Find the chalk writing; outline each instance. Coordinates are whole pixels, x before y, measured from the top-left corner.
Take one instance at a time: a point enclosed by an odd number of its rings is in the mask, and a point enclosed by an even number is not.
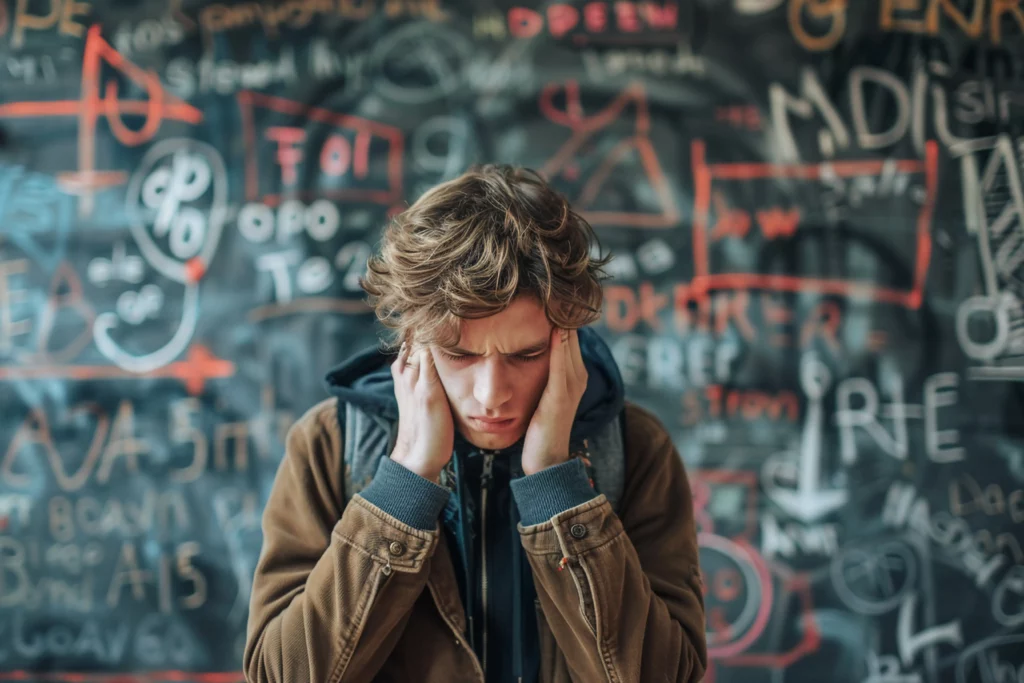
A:
[[[898,528],[906,527],[925,539],[931,540],[957,562],[978,587],[983,587],[993,582],[1005,567],[1020,567],[1007,554],[984,547],[965,520],[941,511],[933,513],[927,499],[919,497],[914,486],[897,481],[889,487],[882,513],[882,521],[887,525]]]
[[[155,584],[159,611],[166,614],[179,609],[192,610],[200,608],[206,602],[208,581],[204,574],[194,566],[193,560],[199,552],[199,543],[189,541],[177,546],[172,559],[167,553],[160,553],[156,570],[141,568],[136,545],[130,541],[122,543],[113,574],[106,592],[106,605],[113,610],[121,603],[125,589],[130,591],[131,599],[135,601],[147,601],[147,585]],[[181,588],[181,582],[187,582],[190,592],[186,594]],[[175,600],[173,587],[179,590]]]
[[[819,343],[827,350],[837,353],[841,350],[840,335],[845,333],[841,311],[835,302],[827,299],[798,309],[780,299],[780,295],[770,292],[722,291],[705,295],[686,284],[675,284],[669,292],[658,291],[653,284],[644,282],[635,288],[622,285],[605,286],[605,323],[615,332],[632,332],[643,326],[655,331],[671,330],[684,339],[696,334],[707,335],[718,342],[764,344],[777,348],[808,348]],[[874,348],[879,344],[877,337],[869,332],[861,341],[866,346]]]
[[[717,419],[751,421],[763,419],[784,422],[797,422],[800,414],[799,400],[795,392],[785,390],[777,391],[764,391],[752,389],[728,388],[716,384],[705,387],[702,391],[690,390],[684,393],[682,399],[684,413],[682,419],[683,425],[692,426],[709,419],[713,420]]]
[[[956,672],[956,683],[967,683],[978,679],[982,683],[1011,683],[1024,679],[1024,669],[1004,660],[1005,655],[1012,655],[1020,651],[1020,644],[1024,642],[1024,635],[1000,635],[984,639],[965,648],[958,658]]]
[[[957,516],[965,516],[980,513],[990,517],[1007,515],[1013,523],[1024,523],[1024,488],[1013,489],[1007,494],[999,482],[991,482],[983,488],[975,478],[965,473],[950,481],[948,489],[950,511]]]
[[[801,165],[739,163],[707,164],[704,143],[698,140],[692,143],[692,156],[696,184],[693,229],[694,277],[691,285],[697,292],[725,288],[749,289],[753,288],[783,291],[811,291],[853,298],[864,298],[916,308],[921,304],[931,251],[931,220],[937,180],[937,147],[930,142],[925,161],[905,160],[895,162],[896,170],[922,177],[925,189],[924,199],[913,204],[912,209],[916,217],[914,227],[898,238],[889,231],[882,239],[899,239],[893,247],[912,255],[914,264],[912,280],[901,288],[878,285],[878,268],[885,266],[882,260],[872,269],[873,281],[835,278],[826,273],[793,274],[758,271],[760,248],[751,248],[740,258],[734,250],[726,251],[735,241],[720,239],[726,236],[744,238],[751,229],[751,217],[747,211],[730,207],[716,190],[717,186],[733,187],[732,183],[747,184],[754,180],[782,177],[820,182],[824,178],[877,176],[885,172],[887,162],[857,161]],[[758,228],[770,239],[794,235],[801,221],[801,213],[790,207],[770,206],[760,210],[756,217]],[[837,257],[850,259],[849,249]],[[875,223],[868,218],[864,223],[870,227]],[[821,220],[826,231],[829,225]]]
[[[1024,380],[1024,308],[1019,297],[1020,286],[1024,281],[1024,183],[1022,177],[1024,154],[1019,153],[1006,135],[974,141],[953,149],[960,156],[962,185],[968,233],[976,237],[980,259],[982,293],[965,299],[957,306],[956,333],[961,347],[968,356],[982,364],[970,368],[969,378],[979,380]]]
[[[403,136],[398,129],[359,117],[340,114],[289,100],[245,91],[237,95],[242,111],[243,133],[246,140],[246,198],[251,201],[259,199],[272,207],[284,200],[280,193],[261,189],[263,183],[273,188],[294,186],[310,161],[309,156],[297,145],[305,140],[305,130],[299,127],[275,125],[266,120],[276,115],[301,116],[312,122],[330,125],[335,130],[312,156],[312,162],[320,172],[321,187],[306,186],[297,194],[304,199],[314,193],[328,198],[370,202],[389,205],[401,196]],[[370,158],[383,160],[382,174],[371,173]],[[274,169],[274,177],[270,180],[262,180],[261,168]]]
[[[154,18],[144,18],[135,23],[127,22],[118,23],[112,34],[111,41],[114,48],[122,54],[128,55],[134,52],[150,52],[162,47],[181,43],[189,32],[187,27],[174,17],[169,15],[164,17]]]
[[[115,138],[123,145],[133,147],[152,140],[159,130],[164,119],[184,121],[195,124],[203,119],[199,110],[167,94],[154,73],[144,70],[127,60],[100,36],[101,26],[97,24],[88,29],[82,66],[82,93],[79,99],[55,101],[21,102],[0,105],[0,118],[47,117],[75,116],[78,120],[78,170],[57,176],[67,191],[80,196],[79,213],[83,216],[91,215],[95,190],[121,184],[127,179],[123,171],[99,171],[96,167],[96,128],[100,115],[104,116]],[[101,70],[104,65],[116,69],[122,77],[132,82],[146,94],[145,100],[120,100],[117,79],[101,80]],[[123,115],[144,117],[144,123],[138,130],[130,129],[124,124]],[[70,5],[83,5],[73,0],[63,0]]]
[[[180,491],[171,490],[163,491],[145,490],[141,495],[141,500],[127,500],[111,497],[103,500],[90,496],[81,496],[73,499],[65,496],[52,496],[48,503],[49,530],[54,540],[67,543],[77,540],[79,536],[116,537],[127,537],[147,535],[160,539],[170,538],[190,529],[191,517],[186,499]]]
[[[569,129],[573,134],[540,169],[544,175],[558,181],[568,180],[581,186],[577,196],[570,197],[575,206],[590,223],[649,228],[665,228],[677,225],[679,210],[650,138],[650,117],[644,88],[638,83],[630,85],[602,110],[586,116],[581,102],[579,85],[575,80],[562,84],[548,84],[542,91],[540,97],[540,111],[554,123]],[[630,174],[631,179],[643,178],[650,188],[641,195],[651,195],[652,201],[640,211],[624,211],[607,207],[610,181],[616,171]],[[633,118],[623,121],[629,125],[621,140],[606,152],[585,154],[586,150],[598,136],[604,137],[624,127],[615,125],[626,111],[634,111]],[[564,110],[555,104],[555,95],[564,95],[565,103]],[[594,167],[585,177],[579,177],[579,167]]]
[[[109,666],[118,664],[124,656],[131,634],[131,625],[122,621],[104,627],[94,618],[49,625],[45,623],[31,623],[20,611],[14,611],[11,621],[0,623],[0,663],[13,655],[20,659],[37,660],[43,658],[66,657],[88,657],[101,664]]]
[[[43,572],[38,561],[33,561],[33,555],[38,556],[38,548],[26,545],[14,537],[0,536],[0,607],[15,614],[20,612],[15,607],[43,610],[56,609],[85,614],[95,607],[94,593],[96,578],[93,568],[101,559],[94,553],[90,555],[90,561],[83,571],[69,578],[50,576]]]
[[[871,444],[897,459],[902,460],[908,458],[909,448],[907,421],[913,419],[923,419],[925,453],[929,460],[938,463],[948,463],[963,460],[965,456],[964,448],[958,446],[959,432],[955,429],[940,429],[940,410],[957,405],[959,377],[954,373],[938,373],[927,378],[924,383],[922,404],[904,403],[903,378],[896,374],[888,376],[888,391],[892,401],[881,406],[879,389],[865,378],[854,377],[845,379],[837,385],[835,422],[839,427],[842,461],[847,464],[856,463],[858,456],[858,432],[868,436]],[[886,417],[892,421],[893,429],[890,434],[879,422],[879,417]]]
[[[736,343],[717,343],[709,338],[696,336],[683,340],[660,336],[645,337],[640,335],[630,334],[618,338],[612,345],[612,352],[621,369],[626,384],[640,384],[646,386],[682,389],[688,387],[702,387],[709,384],[726,382],[731,376],[733,364],[741,353]]]
[[[587,2],[579,8],[565,3],[549,4],[543,13],[527,7],[517,6],[509,9],[505,18],[507,25],[499,17],[492,14],[476,16],[474,20],[474,34],[478,37],[503,38],[507,35],[520,39],[534,38],[543,31],[554,38],[573,37],[579,41],[609,33],[616,33],[624,35],[641,35],[666,31],[670,37],[677,28],[679,8],[675,2]]]
[[[826,524],[806,525],[794,523],[780,523],[774,515],[767,514],[762,517],[761,531],[762,535],[762,551],[766,557],[778,556],[791,558],[798,555],[811,556],[817,555],[826,556],[833,556],[839,550],[839,530],[836,524]]]
[[[673,49],[659,48],[603,48],[599,51],[590,49],[582,51],[583,63],[587,73],[592,78],[602,78],[619,76],[626,74],[642,76],[648,74],[652,76],[705,76],[709,67],[705,59],[700,55],[694,53],[692,47],[681,39]]]
[[[253,62],[240,62],[223,59],[215,59],[210,55],[205,55],[197,61],[185,58],[168,60],[164,76],[169,90],[182,99],[190,99],[199,94],[212,93],[230,95],[244,89],[260,90],[273,86],[286,86],[299,82],[299,77],[294,48],[287,45],[282,47],[278,55]]]
[[[8,166],[0,163],[0,220],[4,226],[4,236],[36,264],[49,273],[65,258],[67,237],[70,232],[73,218],[73,198],[62,190],[55,178],[44,174],[30,171],[21,166]]]
[[[970,16],[949,0],[880,0],[879,26],[882,30],[915,34],[938,35],[944,23],[949,26],[956,26],[968,38],[976,40],[985,35],[995,46],[1003,43],[1003,31],[1006,26],[1014,26],[1020,34],[1024,34],[1024,10],[1016,0],[992,0],[990,4],[982,0],[974,3]],[[1004,22],[1004,17],[1011,21]]]
[[[85,26],[82,21],[92,10],[90,3],[73,0],[48,0],[49,12],[42,15],[31,13],[28,0],[17,0],[14,16],[11,45],[15,49],[23,47],[27,31],[48,31],[56,26],[59,34],[80,38],[85,34]]]
[[[980,0],[964,5],[953,0],[880,0],[876,24],[881,31],[933,36],[943,33],[959,33],[969,40],[985,40],[998,46],[1024,33],[1024,10],[1016,0]],[[823,51],[835,48],[847,33],[849,3],[835,0],[788,0],[787,15],[792,35],[801,46],[810,51]],[[741,0],[758,12],[781,5],[781,0]]]
[[[448,18],[438,0],[337,0],[287,0],[279,3],[264,2],[212,3],[204,5],[198,15],[199,26],[205,31],[213,33],[243,29],[256,25],[260,26],[268,38],[279,38],[282,29],[299,29],[307,27],[319,17],[327,18],[333,16],[355,21],[367,20],[377,13],[387,18],[416,17],[436,21]]]

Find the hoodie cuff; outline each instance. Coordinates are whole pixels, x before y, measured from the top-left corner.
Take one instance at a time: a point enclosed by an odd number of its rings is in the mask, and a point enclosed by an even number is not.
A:
[[[388,457],[384,457],[380,461],[376,474],[369,485],[358,494],[365,500],[391,516],[414,528],[427,531],[434,531],[441,512],[447,503],[450,493],[448,489],[426,479]]]
[[[585,465],[580,458],[572,458],[567,462],[546,468],[530,475],[512,480],[510,486],[520,513],[521,523],[524,527],[548,521],[556,515],[591,500],[598,495],[590,483]]]

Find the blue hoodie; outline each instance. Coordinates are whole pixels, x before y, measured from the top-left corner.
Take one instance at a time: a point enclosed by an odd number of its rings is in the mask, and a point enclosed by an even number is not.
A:
[[[485,669],[487,682],[534,682],[537,678],[540,658],[535,610],[536,595],[531,572],[518,535],[517,523],[530,527],[597,496],[591,475],[578,457],[528,476],[522,475],[521,458],[523,439],[501,451],[480,450],[456,432],[453,455],[440,486],[382,456],[372,482],[358,493],[366,500],[414,528],[433,530],[439,517],[451,551],[463,606],[467,611],[468,639]],[[624,390],[620,372],[605,342],[591,328],[579,328],[579,341],[589,380],[570,433],[574,451],[620,416],[624,406]],[[344,403],[350,403],[389,427],[393,435],[397,427],[398,411],[390,368],[395,356],[370,347],[329,372],[326,379],[328,390],[339,399],[339,415],[344,415]]]

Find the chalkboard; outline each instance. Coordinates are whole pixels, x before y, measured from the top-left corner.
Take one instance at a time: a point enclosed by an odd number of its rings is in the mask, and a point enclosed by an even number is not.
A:
[[[0,13],[0,680],[239,681],[251,578],[261,545],[260,517],[292,422],[325,394],[320,380],[331,365],[376,342],[378,331],[357,282],[386,222],[427,188],[482,161],[530,165],[567,194],[614,254],[599,331],[621,365],[629,398],[658,413],[691,472],[697,510],[711,662],[707,682],[994,683],[1024,680],[1024,9],[1018,0],[702,0],[516,4],[462,0],[255,0],[231,3],[4,0]]]

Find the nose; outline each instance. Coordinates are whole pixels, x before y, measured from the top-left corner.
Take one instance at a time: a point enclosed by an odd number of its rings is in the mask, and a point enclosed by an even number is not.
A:
[[[477,373],[474,379],[474,398],[486,413],[485,416],[490,417],[492,413],[498,414],[501,407],[513,396],[513,389],[510,371],[505,365],[500,358],[485,358],[482,362],[477,364]]]

